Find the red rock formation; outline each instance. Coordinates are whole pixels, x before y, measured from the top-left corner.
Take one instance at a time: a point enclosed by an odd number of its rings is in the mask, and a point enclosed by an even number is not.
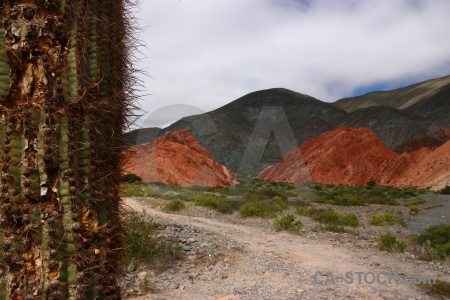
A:
[[[223,166],[216,162],[204,148],[198,144],[194,137],[187,130],[180,130],[167,134],[149,143],[135,146],[128,150],[130,154],[125,169],[127,173],[133,173],[141,177],[144,182],[162,182],[170,184],[175,184],[183,186],[230,186],[237,183],[235,174]]]
[[[396,177],[392,176],[391,180],[387,183],[394,186],[401,187],[415,186],[422,187],[430,187],[434,190],[439,190],[450,184],[450,141],[432,151],[424,148],[414,153],[415,156],[413,161],[402,175]]]
[[[396,155],[393,151],[389,150],[372,130],[364,128],[358,128],[340,127],[337,129],[323,134],[311,140],[304,143],[298,148],[293,150],[286,155],[281,162],[262,171],[258,177],[262,179],[274,181],[301,182],[311,182],[333,184],[360,185],[364,185],[369,181],[374,179],[373,177],[376,172],[386,161],[395,159]]]
[[[397,154],[387,148],[372,130],[364,128],[355,128],[341,127],[335,130],[325,133],[303,144],[298,148],[291,151],[277,164],[267,168],[259,174],[258,178],[273,181],[296,182],[294,183],[309,182],[331,184],[364,185],[369,181],[374,180],[377,184],[401,187],[415,186],[420,187],[431,187],[438,189],[450,184],[450,141],[434,150],[423,148],[414,152]]]

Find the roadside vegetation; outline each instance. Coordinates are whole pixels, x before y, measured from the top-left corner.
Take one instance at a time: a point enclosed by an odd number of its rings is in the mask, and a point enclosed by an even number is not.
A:
[[[196,186],[187,188],[176,185],[157,183],[142,183],[136,175],[130,174],[123,177],[122,197],[152,197],[167,200],[178,199],[184,201],[191,201],[200,206],[204,206],[220,212],[227,213],[241,210],[245,206],[243,215],[247,215],[246,210],[253,205],[248,203],[263,203],[262,205],[278,209],[287,205],[292,206],[301,201],[313,202],[341,206],[363,206],[371,204],[394,205],[400,205],[399,200],[409,199],[427,193],[427,189],[401,189],[390,187],[377,186],[372,183],[365,186],[353,186],[318,184],[296,184],[239,178],[240,184],[230,187],[202,187]],[[404,204],[414,212],[418,212],[418,202],[413,198],[410,203]],[[277,201],[277,205],[273,206],[273,201]],[[208,199],[201,199],[204,195]],[[215,197],[216,201],[210,197]]]
[[[406,242],[397,239],[397,237],[390,232],[388,232],[380,236],[379,249],[381,251],[385,251],[393,253],[404,253],[407,246]]]
[[[450,224],[444,224],[428,227],[424,232],[412,240],[418,247],[417,253],[421,259],[431,260],[441,262],[445,262],[450,264]]]
[[[322,228],[327,231],[336,232],[347,232],[343,226],[347,226],[355,228],[359,226],[359,220],[355,214],[342,215],[337,212],[331,208],[325,208],[309,207],[299,206],[295,209],[299,215],[307,216],[320,223],[326,227]]]
[[[315,202],[335,205],[350,206],[364,206],[370,204],[392,205],[396,206],[399,205],[398,199],[406,199],[427,193],[427,190],[423,189],[415,189],[411,188],[407,189],[402,189],[391,187],[369,185],[365,186],[355,186],[333,185],[314,185],[317,192],[318,198]]]
[[[385,214],[380,214],[374,215],[370,221],[371,226],[372,225],[379,226],[392,225],[396,225],[398,224],[403,226],[406,227],[406,223],[395,215],[388,213]]]
[[[276,231],[288,231],[297,234],[299,234],[303,226],[302,222],[300,220],[296,219],[294,215],[290,214],[283,216],[275,221],[275,227]]]
[[[125,234],[124,238],[125,246],[125,257],[124,264],[128,265],[132,263],[145,263],[153,266],[154,270],[163,270],[175,264],[176,260],[181,258],[182,253],[177,240],[163,239],[158,239],[156,234],[157,230],[160,226],[159,224],[147,219],[141,214],[137,212],[128,212],[123,215],[124,229]]]
[[[184,202],[178,199],[173,199],[175,200],[171,200],[163,207],[163,211],[170,212],[175,212],[180,211],[186,209],[186,206]]]
[[[411,201],[406,203],[405,202],[404,207],[408,207],[410,209],[410,213],[413,214],[417,214],[419,211],[419,206],[418,208],[419,202],[417,201]]]

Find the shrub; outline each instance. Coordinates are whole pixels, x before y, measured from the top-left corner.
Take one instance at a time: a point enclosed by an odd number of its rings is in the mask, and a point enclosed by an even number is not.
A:
[[[162,198],[162,195],[154,191],[150,184],[146,183],[142,183],[137,181],[136,182],[130,183],[125,183],[123,184],[120,192],[122,197],[149,197]]]
[[[417,201],[411,201],[411,202],[404,204],[404,206],[410,208],[410,212],[416,214],[419,212],[418,203]]]
[[[173,262],[181,257],[181,250],[177,245],[180,243],[156,239],[155,234],[160,224],[147,220],[140,214],[136,212],[130,212],[123,215],[124,227],[124,233],[125,251],[126,255],[124,263],[128,264],[133,260],[139,262],[144,261],[150,263],[158,269],[162,269],[173,264]]]
[[[382,251],[392,252],[396,252],[401,253],[405,251],[406,247],[406,243],[402,241],[398,241],[395,235],[394,236],[391,232],[387,232],[387,233],[380,236],[380,240],[379,249]]]
[[[132,174],[127,174],[121,177],[122,182],[130,183],[137,182],[142,182],[142,178],[136,175],[131,173]]]
[[[376,182],[373,180],[367,182],[367,186],[373,187],[376,186]]]
[[[276,213],[277,212],[273,211],[271,206],[269,202],[265,201],[252,201],[244,204],[240,211],[240,214],[244,217],[274,217]]]
[[[301,221],[296,219],[292,214],[288,214],[275,221],[275,229],[278,231],[284,230],[296,233],[299,233],[303,225]]]
[[[388,213],[384,214],[380,214],[373,216],[370,222],[370,224],[377,226],[402,224],[400,225],[405,226],[407,225],[402,221],[403,220],[398,219],[395,215]]]
[[[444,299],[450,295],[450,283],[444,281],[438,280],[437,279],[435,283],[428,284],[424,284],[420,285],[422,287],[421,288],[434,295],[440,296],[444,297]]]
[[[432,260],[444,261],[450,258],[450,242],[447,243],[442,245],[434,245],[436,246],[430,248],[429,251],[429,255]]]
[[[359,227],[359,221],[356,215],[352,214],[344,216],[335,211],[331,208],[327,208],[307,207],[297,206],[296,210],[298,214],[311,217],[314,220],[326,225],[326,229],[330,231],[339,232],[346,232],[342,227],[343,226]]]
[[[450,194],[450,186],[447,186],[442,189],[440,191],[441,194]]]
[[[174,199],[167,203],[163,208],[164,211],[171,212],[179,211],[187,208],[184,202],[180,200],[176,199]]]
[[[442,224],[440,225],[436,225],[429,227],[421,234],[416,238],[416,242],[420,244],[427,242],[425,241],[430,241],[430,246],[433,247],[437,245],[443,245],[449,242],[450,242],[450,224]]]
[[[342,218],[342,224],[348,226],[353,227],[355,228],[359,226],[359,221],[356,215],[354,214],[350,214],[345,216]]]
[[[194,205],[199,206],[207,207],[213,209],[217,208],[218,204],[218,202],[217,198],[212,195],[208,194],[206,195],[199,196],[193,199],[194,203]]]

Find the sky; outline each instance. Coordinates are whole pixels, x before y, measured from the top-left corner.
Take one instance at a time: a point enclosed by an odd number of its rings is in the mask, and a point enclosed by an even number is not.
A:
[[[135,126],[146,127],[163,127],[185,116],[213,110],[251,92],[268,88],[283,87],[328,102],[377,90],[388,90],[450,74],[450,0],[140,0],[140,6],[134,10],[139,26],[138,37],[145,45],[137,55],[136,67],[147,74],[138,76],[142,80],[140,104],[142,117],[136,121]]]

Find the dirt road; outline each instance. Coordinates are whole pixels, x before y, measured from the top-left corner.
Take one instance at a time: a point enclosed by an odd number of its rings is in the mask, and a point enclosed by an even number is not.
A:
[[[426,280],[425,276],[436,277],[445,281],[450,281],[450,268],[417,260],[409,253],[393,254],[377,250],[375,242],[363,235],[336,234],[323,232],[306,232],[299,236],[288,233],[274,231],[270,225],[270,220],[253,220],[248,221],[215,219],[213,214],[204,216],[189,216],[177,214],[168,214],[144,204],[135,199],[126,198],[126,205],[135,210],[142,211],[158,222],[166,224],[175,224],[186,231],[185,236],[190,242],[185,246],[190,259],[178,265],[176,269],[169,271],[164,274],[147,274],[148,280],[160,288],[157,294],[148,294],[134,299],[167,299],[338,299],[437,299],[424,292],[414,281]],[[202,264],[198,254],[201,249],[207,249],[204,254],[207,258],[216,257],[214,262]],[[215,248],[208,250],[206,245],[213,240]],[[395,283],[394,278],[401,280]],[[408,281],[407,276],[413,277]]]

